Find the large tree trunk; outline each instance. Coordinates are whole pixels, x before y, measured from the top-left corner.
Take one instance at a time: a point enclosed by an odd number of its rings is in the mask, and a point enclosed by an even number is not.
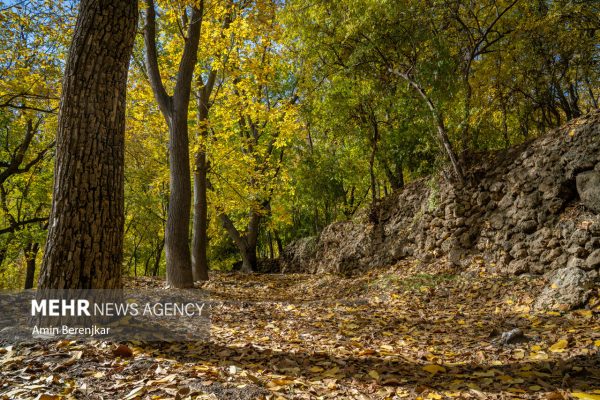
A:
[[[112,289],[121,287],[121,271],[124,219],[124,143],[126,86],[128,68],[136,30],[138,12],[136,0],[82,0],[65,71],[59,116],[53,198],[48,237],[38,286],[43,289],[100,288]]]

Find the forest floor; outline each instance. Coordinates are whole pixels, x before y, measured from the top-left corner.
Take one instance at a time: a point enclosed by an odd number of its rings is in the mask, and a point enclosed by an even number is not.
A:
[[[542,278],[523,277],[519,278],[487,274],[482,266],[473,265],[466,274],[434,267],[429,270],[406,263],[393,270],[378,271],[356,278],[321,275],[245,275],[219,272],[203,287],[214,301],[210,341],[203,342],[159,343],[123,342],[119,351],[114,351],[115,343],[66,341],[16,345],[0,348],[0,399],[222,399],[432,399],[453,398],[496,399],[519,398],[562,399],[574,398],[600,400],[600,306],[597,299],[592,300],[592,308],[561,313],[556,312],[536,313],[532,311],[533,298],[543,285]],[[501,334],[519,328],[524,334],[513,343],[501,344]],[[137,279],[134,284],[142,287],[163,284],[157,280]]]

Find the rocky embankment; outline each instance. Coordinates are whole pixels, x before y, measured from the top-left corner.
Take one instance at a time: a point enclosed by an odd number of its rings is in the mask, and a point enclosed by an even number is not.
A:
[[[591,291],[598,287],[600,262],[600,111],[580,118],[531,142],[503,151],[477,157],[477,165],[469,169],[467,184],[461,188],[451,185],[440,178],[417,181],[383,200],[366,215],[356,221],[338,222],[326,227],[319,237],[304,238],[289,245],[281,259],[282,272],[293,272],[359,274],[371,268],[391,265],[403,259],[415,258],[425,262],[450,262],[458,267],[468,265],[473,257],[482,257],[492,271],[510,274],[546,274],[549,284],[537,300],[536,307],[540,309],[565,309],[582,305]]]

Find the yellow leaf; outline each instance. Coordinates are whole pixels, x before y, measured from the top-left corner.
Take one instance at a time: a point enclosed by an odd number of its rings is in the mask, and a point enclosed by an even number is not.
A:
[[[547,354],[545,352],[539,351],[540,352],[532,353],[530,355],[530,359],[537,360],[546,360],[549,358]]]
[[[372,370],[368,372],[368,375],[372,378],[376,380],[379,380],[380,377],[378,372],[374,370]]]
[[[600,400],[600,395],[588,393],[578,392],[574,392],[570,394],[576,398],[584,400]]]
[[[435,375],[436,373],[441,372],[443,373],[446,372],[446,368],[442,366],[435,364],[429,364],[425,366],[422,369],[430,373]]]
[[[549,348],[550,351],[560,353],[558,352],[563,352],[568,346],[568,342],[566,339],[562,339],[558,341]]]
[[[340,372],[340,369],[336,366],[324,372],[323,375],[326,376],[330,377],[334,376]]]
[[[600,340],[596,340],[594,343],[594,344],[596,347],[600,347]]]
[[[593,314],[594,313],[590,310],[579,310],[577,313],[581,315],[583,317],[587,319],[592,318]]]
[[[435,393],[431,392],[433,393],[429,393],[427,396],[428,399],[434,399],[439,400],[437,399],[442,399],[442,396],[439,394]]]
[[[321,367],[317,366],[314,366],[310,368],[310,371],[314,373],[316,373],[324,371],[325,370]]]
[[[517,359],[521,359],[525,357],[525,353],[524,350],[520,349],[519,349],[514,352],[513,357]]]

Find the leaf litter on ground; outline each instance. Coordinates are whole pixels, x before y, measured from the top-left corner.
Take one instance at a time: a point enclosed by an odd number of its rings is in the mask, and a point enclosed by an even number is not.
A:
[[[481,262],[461,274],[449,268],[427,267],[405,262],[392,270],[379,270],[357,277],[343,277],[330,275],[303,275],[215,273],[202,288],[216,301],[213,312],[210,340],[205,342],[110,343],[98,341],[64,341],[15,344],[0,349],[0,399],[283,399],[440,399],[444,398],[503,399],[507,398],[560,399],[574,398],[595,400],[600,398],[600,306],[592,300],[592,308],[565,312],[533,312],[532,303],[545,282],[539,277],[511,277],[488,273]],[[162,281],[139,277],[130,285],[161,286]],[[505,340],[512,331],[518,340]]]

